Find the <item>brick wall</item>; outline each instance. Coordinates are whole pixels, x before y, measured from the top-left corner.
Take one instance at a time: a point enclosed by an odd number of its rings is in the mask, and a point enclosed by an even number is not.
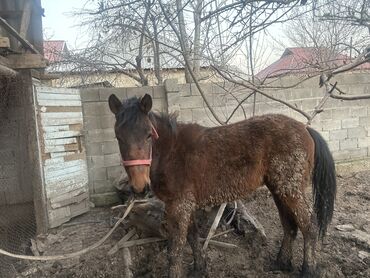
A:
[[[153,110],[163,112],[167,111],[167,107],[164,88],[163,86],[157,86],[155,87],[110,88],[88,89],[83,89],[81,92],[84,120],[85,138],[89,176],[89,185],[91,200],[97,205],[109,204],[117,200],[113,184],[120,176],[123,170],[117,142],[115,138],[113,126],[114,126],[114,117],[109,108],[107,100],[111,94],[115,94],[121,99],[126,99],[135,96],[141,96],[148,92],[153,98]]]
[[[113,130],[114,119],[108,107],[107,100],[110,94],[114,93],[122,99],[149,93],[153,96],[154,110],[165,112],[179,112],[179,121],[188,122],[196,122],[205,126],[213,126],[217,125],[211,114],[205,107],[204,101],[194,84],[178,84],[176,80],[168,79],[163,86],[136,88],[116,88],[86,89],[81,92],[83,105],[90,188],[92,199],[96,204],[107,203],[116,199],[112,182],[120,176],[123,168],[120,164],[120,157]],[[366,158],[370,156],[370,100],[344,101],[329,99],[326,104],[324,112],[316,116],[312,126],[320,132],[327,141],[335,159],[341,161]],[[219,117],[224,121],[229,117],[240,100],[244,99],[251,92],[243,88],[226,83],[203,83],[202,87],[208,100]],[[324,94],[324,89],[318,87],[318,77],[299,84],[294,88],[281,90],[271,89],[267,92],[271,95],[295,105],[306,112],[311,113]],[[338,86],[344,91],[355,95],[370,94],[370,79],[368,73],[351,73],[342,75],[332,82],[338,81]],[[257,94],[256,100],[255,115],[270,113],[282,113],[305,123],[305,118],[288,107]],[[252,115],[253,95],[233,114],[230,122],[236,122]],[[297,82],[297,78],[287,77],[269,82],[270,87],[289,86]]]

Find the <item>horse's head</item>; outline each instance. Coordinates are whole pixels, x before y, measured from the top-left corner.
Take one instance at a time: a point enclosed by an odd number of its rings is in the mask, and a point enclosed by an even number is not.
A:
[[[141,98],[132,98],[127,100],[122,103],[113,93],[109,98],[109,104],[110,110],[114,113],[116,118],[115,129],[115,134],[118,142],[123,164],[129,177],[129,184],[135,193],[144,193],[148,191],[150,183],[150,168],[152,157],[152,149],[153,139],[157,139],[158,135],[150,119],[148,114],[152,107],[152,99],[150,95],[146,94]]]

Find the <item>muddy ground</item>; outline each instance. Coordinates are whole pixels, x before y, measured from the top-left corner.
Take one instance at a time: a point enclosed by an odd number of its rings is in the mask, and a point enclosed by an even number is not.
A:
[[[334,218],[326,238],[317,253],[317,259],[320,263],[323,277],[370,277],[370,171],[366,171],[338,176],[338,188]],[[267,240],[264,244],[253,230],[244,237],[231,233],[221,237],[218,240],[236,244],[239,248],[231,249],[223,249],[210,246],[207,253],[208,269],[209,277],[297,277],[301,266],[303,241],[299,233],[294,249],[294,271],[289,273],[270,270],[278,251],[282,237],[282,231],[277,210],[270,195],[267,190],[261,190],[245,202],[249,210],[262,224],[266,230]],[[121,226],[103,246],[81,257],[65,261],[26,264],[22,263],[18,265],[19,277],[123,277],[123,254],[121,250],[111,257],[107,255],[108,250],[124,235],[125,231]],[[110,228],[110,218],[111,214],[109,209],[94,209],[90,214],[76,218],[71,222],[57,229],[47,238],[44,255],[61,254],[81,249],[94,243],[102,237]],[[133,262],[132,268],[135,277],[165,277],[167,261],[165,243],[157,243],[144,246],[130,248]],[[186,271],[190,269],[192,260],[188,246],[184,258],[184,267]]]

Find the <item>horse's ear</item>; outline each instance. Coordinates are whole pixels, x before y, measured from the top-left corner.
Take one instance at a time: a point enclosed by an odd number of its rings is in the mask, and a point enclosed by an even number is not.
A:
[[[140,102],[140,106],[141,110],[145,113],[147,113],[151,110],[152,106],[152,99],[150,95],[149,94],[145,94],[141,99]]]
[[[110,109],[111,110],[113,114],[117,114],[122,104],[121,102],[116,95],[112,94],[109,97],[108,101]]]

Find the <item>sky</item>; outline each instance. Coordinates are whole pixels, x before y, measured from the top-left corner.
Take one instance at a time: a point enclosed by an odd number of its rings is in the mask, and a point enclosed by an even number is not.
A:
[[[72,13],[70,12],[76,11],[82,8],[86,1],[84,0],[64,0],[60,1],[54,0],[42,0],[42,5],[44,9],[43,26],[44,35],[45,39],[50,40],[65,40],[70,48],[74,48],[83,45],[84,40],[84,36],[81,28],[76,26],[78,22],[77,22],[75,18],[68,14]]]
[[[42,0],[42,5],[44,9],[43,25],[44,37],[47,40],[65,40],[69,49],[80,48],[84,46],[88,40],[85,31],[78,26],[78,20],[69,14],[74,11],[77,11],[85,6],[86,0],[65,0],[61,1],[53,0]],[[269,38],[262,38],[268,42],[263,47],[267,50],[262,49],[264,53],[263,52],[261,60],[263,62],[256,65],[258,71],[275,61],[281,56],[283,49],[280,47],[278,48],[267,40]],[[233,59],[231,63],[244,71],[246,63],[244,55],[241,53]],[[280,31],[277,29],[272,31],[272,33],[276,33]]]

